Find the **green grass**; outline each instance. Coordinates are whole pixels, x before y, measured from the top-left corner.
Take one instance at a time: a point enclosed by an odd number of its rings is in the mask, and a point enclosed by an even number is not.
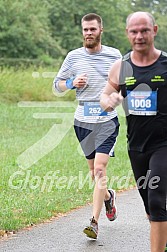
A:
[[[0,87],[0,101],[3,102],[17,102],[22,100],[25,101],[49,101],[62,100],[62,98],[62,97],[57,97],[52,91],[52,85],[53,79],[57,72],[57,69],[51,68],[38,68],[38,69],[31,67],[32,68],[25,69],[21,69],[17,70],[13,68],[8,68],[10,69],[5,68],[1,70]],[[67,95],[63,96],[64,101],[65,100],[73,100],[74,98],[74,91],[72,94],[68,93]]]
[[[52,79],[45,79],[43,78],[34,80],[31,75],[32,69],[21,71],[4,70],[2,74],[0,98],[0,127],[1,131],[0,152],[0,192],[0,230],[17,230],[26,226],[39,223],[59,214],[84,205],[92,201],[92,197],[93,185],[88,175],[88,167],[85,159],[80,153],[79,146],[72,127],[74,108],[68,104],[66,108],[50,107],[53,101],[64,99],[64,97],[57,98],[51,93]],[[134,185],[134,182],[126,150],[126,141],[125,137],[126,131],[123,117],[120,117],[121,126],[120,132],[115,150],[116,157],[110,159],[107,171],[107,175],[109,179],[108,184],[117,190],[126,189]],[[49,104],[42,103],[43,107],[24,107],[20,101],[49,101]],[[61,134],[67,130],[66,134],[61,140],[59,144],[56,144]],[[68,93],[66,99],[73,100],[74,94]],[[43,119],[40,115],[52,115],[53,118]],[[33,117],[36,113],[40,117],[37,119]],[[50,146],[54,140],[56,146]],[[55,116],[48,113],[56,113]],[[61,123],[63,118],[65,123]],[[40,156],[42,152],[44,156]]]

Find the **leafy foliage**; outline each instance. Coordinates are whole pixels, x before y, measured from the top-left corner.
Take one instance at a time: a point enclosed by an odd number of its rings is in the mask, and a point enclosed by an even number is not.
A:
[[[87,0],[64,0],[63,2],[58,0],[21,0],[23,1],[15,0],[0,0],[0,57],[9,58],[32,58],[45,59],[49,62],[49,58],[53,58],[60,59],[64,58],[67,52],[75,48],[82,46],[81,21],[82,16],[90,12],[94,12],[102,16],[104,25],[103,43],[112,46],[119,48],[122,53],[124,53],[129,50],[129,44],[125,35],[125,21],[128,14],[134,11],[144,10],[153,13],[160,28],[156,41],[156,46],[163,50],[167,51],[167,44],[166,23],[167,19],[166,15],[167,9],[167,0],[160,1],[154,0],[107,0],[103,1],[95,0],[91,1]]]
[[[47,10],[48,7],[46,2],[37,0],[37,1],[30,0],[30,1],[25,0],[21,1],[17,1],[7,0],[6,1],[0,0],[0,40],[1,48],[0,53],[2,58],[3,57],[24,58],[22,57],[31,58],[36,58],[43,54],[47,54],[51,47],[54,52],[56,52],[56,44],[53,38],[51,37],[49,27],[48,25],[49,21]]]

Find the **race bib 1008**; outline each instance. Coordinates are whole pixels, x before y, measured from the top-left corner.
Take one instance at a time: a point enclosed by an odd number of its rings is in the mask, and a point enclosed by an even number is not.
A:
[[[156,115],[157,113],[157,91],[129,91],[128,89],[127,94],[128,104],[128,108],[129,114],[138,115]]]

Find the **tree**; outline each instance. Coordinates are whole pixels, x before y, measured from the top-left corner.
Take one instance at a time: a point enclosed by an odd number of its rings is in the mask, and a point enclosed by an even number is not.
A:
[[[63,2],[59,0],[14,0],[0,0],[0,57],[25,58],[41,58],[46,56],[57,59],[64,58],[67,52],[75,48],[82,46],[82,41],[81,20],[82,16],[90,12],[94,12],[102,16],[104,25],[104,32],[102,38],[102,43],[111,46],[118,48],[124,55],[129,49],[129,43],[126,37],[125,32],[126,18],[129,13],[136,11],[149,11],[154,15],[159,27],[159,31],[155,42],[157,47],[167,51],[167,36],[166,32],[167,14],[167,0],[160,1],[152,0],[107,0],[103,1],[95,0],[63,0]]]
[[[123,51],[127,50],[128,46],[127,40],[126,43],[124,37],[125,35],[124,31],[125,27],[125,18],[128,11],[128,0],[118,0],[120,1],[112,0],[107,0],[103,1],[95,0],[91,1],[87,0],[83,1],[79,0],[64,0],[63,4],[58,0],[49,0],[50,6],[49,15],[51,26],[52,35],[57,42],[58,40],[60,46],[68,51],[77,47],[82,46],[81,21],[82,16],[90,12],[96,13],[102,16],[104,25],[103,43],[116,47]]]
[[[49,22],[47,8],[47,2],[43,1],[35,0],[37,1],[29,0],[18,1],[6,0],[7,1],[0,0],[0,54],[1,57],[28,58],[36,58],[43,54],[48,54],[51,47],[56,53],[56,44],[54,40],[51,36],[48,24]]]

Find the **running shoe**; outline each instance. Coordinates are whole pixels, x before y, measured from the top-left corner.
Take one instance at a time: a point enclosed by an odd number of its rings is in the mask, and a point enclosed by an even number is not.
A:
[[[107,218],[111,221],[114,221],[117,217],[117,208],[115,203],[116,199],[116,194],[114,190],[112,189],[108,189],[108,193],[109,192],[111,196],[109,200],[104,201],[106,210],[106,214]]]
[[[97,239],[98,231],[98,224],[96,220],[95,221],[94,216],[91,220],[90,218],[90,225],[86,227],[83,231],[87,236],[88,237],[93,239]]]

